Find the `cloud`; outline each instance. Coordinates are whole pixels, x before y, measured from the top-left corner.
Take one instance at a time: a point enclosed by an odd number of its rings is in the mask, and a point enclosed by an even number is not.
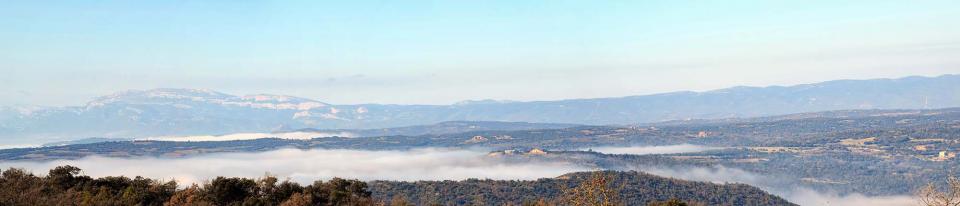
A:
[[[420,149],[401,151],[327,150],[311,150],[284,149],[259,153],[231,153],[172,159],[162,158],[128,158],[90,157],[77,160],[63,160],[44,162],[0,162],[0,168],[16,167],[43,174],[49,169],[59,165],[74,165],[83,169],[83,174],[95,177],[110,176],[142,176],[154,178],[173,179],[186,184],[204,181],[220,176],[259,177],[267,173],[302,183],[309,183],[315,180],[335,177],[354,178],[364,180],[461,180],[471,178],[482,178],[509,180],[530,180],[547,177],[553,177],[572,172],[590,170],[588,168],[562,163],[535,162],[511,163],[488,158],[485,152],[470,150]]]
[[[642,146],[620,147],[604,147],[588,148],[594,151],[609,154],[632,154],[636,155],[657,154],[668,154],[681,153],[700,152],[715,149],[717,149],[713,147],[709,147],[697,145],[687,144],[678,144],[680,145],[657,146]]]
[[[774,183],[775,179],[745,171],[740,169],[724,167],[725,166],[716,166],[714,167],[680,167],[676,168],[654,167],[636,167],[631,169],[645,172],[661,176],[665,176],[687,180],[720,183],[724,183],[728,182],[735,183],[742,183],[757,186],[771,185]]]

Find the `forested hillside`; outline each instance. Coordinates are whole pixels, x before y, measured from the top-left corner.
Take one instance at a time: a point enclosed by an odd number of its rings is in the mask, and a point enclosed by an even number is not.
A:
[[[536,203],[563,204],[576,201],[576,197],[587,195],[585,189],[605,192],[617,202],[627,205],[643,205],[675,199],[687,202],[708,205],[792,205],[785,200],[769,194],[755,187],[743,184],[718,184],[688,181],[661,177],[639,172],[586,172],[572,173],[556,178],[547,178],[530,181],[479,180],[475,179],[460,181],[427,181],[411,182],[377,181],[370,183],[375,197],[387,199],[400,198],[416,203],[450,205],[515,205]]]
[[[316,181],[306,186],[269,176],[256,179],[232,177],[218,177],[199,185],[181,187],[174,181],[166,181],[141,177],[130,178],[121,176],[94,178],[82,175],[80,169],[72,166],[61,166],[50,170],[46,176],[38,176],[20,169],[13,168],[2,171],[0,178],[0,205],[23,206],[50,205],[163,205],[167,206],[194,205],[273,205],[296,206],[319,205],[501,205],[653,205],[664,202],[677,202],[716,205],[793,205],[788,202],[754,187],[741,184],[722,185],[665,178],[637,172],[588,172],[574,173],[555,178],[547,178],[534,181],[499,181],[487,180],[399,182],[383,181],[366,182],[336,178],[326,181]]]

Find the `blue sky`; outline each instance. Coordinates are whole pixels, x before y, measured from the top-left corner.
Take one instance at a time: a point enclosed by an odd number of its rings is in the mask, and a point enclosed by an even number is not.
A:
[[[97,96],[128,89],[173,88],[205,88],[236,94],[270,93],[295,95],[333,103],[445,104],[468,99],[542,100],[637,95],[680,90],[700,91],[740,85],[756,86],[801,84],[836,79],[859,79],[960,73],[960,1],[341,1],[76,1],[12,1],[0,6],[0,73],[0,105],[76,105]]]

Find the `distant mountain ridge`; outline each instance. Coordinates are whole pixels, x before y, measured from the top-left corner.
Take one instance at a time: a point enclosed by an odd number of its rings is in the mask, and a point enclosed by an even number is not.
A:
[[[478,131],[509,131],[526,130],[557,129],[583,126],[575,124],[541,123],[515,122],[477,121],[448,121],[434,124],[387,128],[369,129],[339,129],[335,130],[325,129],[311,129],[313,128],[295,130],[299,132],[324,132],[328,133],[335,132],[345,132],[353,134],[357,137],[399,136],[435,135],[460,133]]]
[[[46,142],[87,137],[122,138],[168,135],[222,134],[244,132],[286,131],[304,128],[331,129],[368,129],[432,124],[449,121],[491,121],[581,124],[631,124],[674,120],[695,119],[739,118],[834,110],[865,109],[914,109],[960,107],[960,75],[943,75],[936,77],[909,77],[896,79],[842,80],[792,86],[750,87],[736,87],[705,92],[678,92],[647,95],[607,98],[520,102],[506,101],[472,101],[451,105],[401,105],[377,104],[335,105],[305,98],[270,94],[238,96],[208,90],[188,89],[161,89],[122,92],[98,98],[82,106],[46,108],[0,108],[0,143]]]

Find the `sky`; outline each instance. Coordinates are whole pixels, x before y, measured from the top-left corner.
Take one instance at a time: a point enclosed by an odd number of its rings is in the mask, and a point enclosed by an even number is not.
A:
[[[0,105],[36,105],[51,106],[80,105],[98,96],[131,89],[172,88],[203,88],[239,95],[264,93],[293,95],[336,104],[375,103],[410,104],[447,104],[469,99],[546,100],[637,95],[685,90],[703,91],[734,86],[790,85],[840,79],[892,78],[915,75],[930,76],[960,73],[960,1],[568,1],[214,1],[161,0],[151,1],[110,1],[6,1],[0,11]]]

